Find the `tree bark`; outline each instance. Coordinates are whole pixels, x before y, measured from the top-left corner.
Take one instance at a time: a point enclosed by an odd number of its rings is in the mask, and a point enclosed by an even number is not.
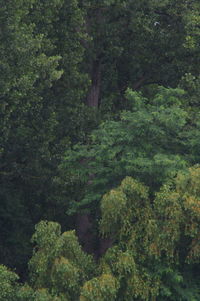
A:
[[[112,239],[108,237],[109,238],[99,238],[99,248],[97,252],[97,258],[101,258],[106,252],[108,248],[109,249],[111,246],[112,248],[113,243],[113,240]]]
[[[91,79],[92,81],[92,83],[88,93],[87,100],[87,104],[89,107],[93,107],[97,109],[98,109],[99,103],[100,94],[101,76],[101,65],[100,60],[97,60],[93,62]]]
[[[91,216],[88,214],[77,214],[76,219],[76,231],[79,241],[82,246],[83,250],[88,253],[93,254],[95,257],[95,238],[93,232],[93,223],[91,220]],[[92,63],[91,82],[91,86],[88,93],[87,98],[87,105],[94,108],[98,111],[99,101],[100,92],[101,76],[101,67],[100,60],[97,60]],[[95,176],[91,173],[90,179],[86,185],[90,185],[93,177]]]
[[[134,82],[133,89],[136,90],[140,89],[143,84],[144,86],[145,80],[146,82],[147,77],[148,76],[144,75],[135,83]]]
[[[90,254],[94,254],[95,250],[94,249],[94,244],[93,240],[94,240],[92,229],[93,231],[92,223],[90,220],[89,214],[77,214],[76,219],[76,233],[78,237],[79,241],[80,245],[81,244],[84,251]]]

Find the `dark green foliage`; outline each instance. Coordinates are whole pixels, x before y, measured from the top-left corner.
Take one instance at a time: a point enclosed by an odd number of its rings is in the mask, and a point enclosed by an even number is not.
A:
[[[56,122],[54,112],[46,104],[43,100],[42,95],[43,91],[51,86],[52,82],[58,79],[62,73],[58,68],[59,56],[47,56],[48,45],[45,45],[44,36],[38,33],[34,34],[34,24],[27,22],[27,16],[31,8],[32,2],[15,0],[11,3],[7,1],[2,1],[0,13],[1,27],[0,37],[1,41],[0,58],[1,73],[0,77],[1,85],[1,100],[0,113],[1,117],[0,126],[0,147],[1,151],[0,164],[0,175],[1,191],[0,195],[1,209],[1,227],[3,234],[1,241],[1,250],[0,255],[1,261],[6,263],[13,267],[18,265],[24,268],[24,263],[27,259],[28,250],[30,247],[28,242],[35,222],[38,218],[38,206],[34,201],[41,198],[43,187],[49,179],[49,173],[48,162],[51,156],[49,150],[49,145],[53,138],[53,132]]]
[[[30,238],[39,220],[53,220],[54,223],[42,222],[37,225],[33,240],[37,246],[29,265],[31,272],[31,286],[17,284],[18,276],[3,266],[0,271],[0,299],[21,301],[112,300],[199,300],[199,248],[198,235],[199,166],[186,170],[190,166],[200,163],[200,141],[199,102],[200,82],[199,69],[200,57],[199,53],[200,35],[199,1],[171,0],[101,0],[16,0],[10,1],[2,0],[0,7],[0,207],[0,262],[18,271],[23,278],[27,279],[27,263],[31,253]],[[105,252],[98,230],[99,225],[102,233],[110,243],[110,248],[97,265],[82,251],[74,232],[70,231],[61,234],[61,227],[54,222],[59,222],[62,228],[67,230],[76,228],[79,237],[81,224],[86,235],[82,243],[95,233],[93,250],[96,258]],[[80,222],[84,210],[89,229]],[[154,200],[155,192],[163,187]],[[100,209],[102,218],[99,224]]]
[[[67,206],[67,201],[60,200],[62,196],[60,188],[54,180],[57,172],[57,166],[64,147],[75,141],[83,140],[86,135],[86,126],[92,126],[94,118],[80,101],[87,82],[79,71],[78,65],[83,54],[83,48],[77,40],[81,33],[77,32],[77,37],[74,36],[74,29],[83,24],[83,18],[76,1],[66,4],[61,1],[45,2],[37,1],[23,1],[17,0],[10,3],[6,1],[1,2],[0,16],[1,28],[0,35],[1,43],[0,52],[1,80],[0,123],[0,183],[1,187],[0,198],[0,222],[3,235],[0,241],[0,261],[12,267],[16,267],[23,273],[27,261],[27,257],[30,253],[30,240],[35,224],[42,218],[58,219],[62,224],[67,224],[65,213]],[[81,126],[80,131],[77,124]]]

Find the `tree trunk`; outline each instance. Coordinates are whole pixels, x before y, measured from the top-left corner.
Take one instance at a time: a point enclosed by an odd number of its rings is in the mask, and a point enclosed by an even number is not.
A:
[[[107,238],[95,237],[94,230],[93,232],[94,222],[95,222],[89,214],[77,214],[76,221],[76,231],[79,241],[82,246],[83,250],[88,253],[93,254],[95,259],[97,260],[112,246],[113,242],[111,238]],[[88,93],[87,100],[87,106],[95,108],[98,110],[100,99],[101,72],[101,64],[99,59],[93,62],[91,75],[92,83]],[[95,176],[92,172],[90,178],[87,185],[91,184],[92,180]]]
[[[90,253],[90,254],[95,253],[94,237],[93,232],[93,226],[91,220],[90,222],[91,217],[87,214],[77,214],[76,221],[76,231],[80,244],[81,244],[84,251]],[[92,81],[91,86],[88,93],[87,100],[87,105],[94,108],[98,109],[99,103],[100,87],[101,75],[100,66],[100,62],[101,61],[97,60],[93,62],[92,67],[91,77]],[[91,179],[89,180],[87,185],[90,185],[91,182],[93,177],[93,174],[91,174]]]
[[[92,77],[92,82],[87,98],[87,104],[89,107],[93,107],[97,109],[99,105],[100,90],[101,80],[101,64],[99,60],[97,60],[93,62],[92,72],[91,79]]]
[[[76,233],[78,237],[79,241],[80,245],[81,244],[84,251],[90,254],[94,254],[94,246],[92,228],[92,223],[89,218],[89,214],[77,214],[76,219]]]
[[[97,252],[97,258],[101,258],[106,252],[108,248],[109,249],[111,246],[112,248],[113,243],[113,240],[112,239],[108,237],[109,238],[99,238],[99,248]]]
[[[139,90],[141,87],[145,82],[147,78],[146,74],[145,76],[144,74],[135,84],[134,82],[133,89],[135,90]]]

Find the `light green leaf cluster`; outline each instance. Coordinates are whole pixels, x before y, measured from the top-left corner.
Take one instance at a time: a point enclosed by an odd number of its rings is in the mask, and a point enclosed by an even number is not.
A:
[[[95,265],[92,257],[84,253],[81,248],[75,235],[74,231],[64,232],[61,236],[60,225],[56,223],[43,221],[36,226],[36,231],[33,237],[33,242],[36,242],[36,249],[32,258],[29,263],[30,272],[33,286],[37,289],[47,288],[52,296],[59,296],[63,294],[68,300],[74,300],[79,297],[81,284],[88,279],[88,277],[95,273]]]
[[[120,284],[120,288],[118,292],[118,300],[130,300],[138,297],[144,300],[149,300],[150,296],[156,296],[158,293],[158,285],[159,281],[157,281],[155,275],[152,274],[143,266],[148,256],[149,259],[158,256],[156,249],[152,246],[158,233],[158,229],[156,226],[156,222],[149,201],[148,190],[145,186],[129,177],[127,177],[122,182],[120,186],[103,197],[101,204],[102,217],[100,225],[100,229],[104,235],[105,233],[114,240],[115,244],[113,247],[108,250],[101,262],[102,270],[108,271],[116,277]],[[120,205],[125,199],[125,204],[122,209]],[[115,203],[113,201],[115,195]],[[113,212],[112,215],[108,213]],[[126,288],[124,291],[122,287]]]
[[[1,265],[0,266],[0,301],[13,301],[15,300],[15,296],[17,289],[17,281],[19,278],[15,273],[7,269],[5,266]]]
[[[89,281],[85,283],[81,291],[80,301],[90,301],[94,300],[101,301],[111,300],[112,301],[116,300],[116,298],[118,287],[118,283],[116,279],[110,274],[103,274],[97,278],[94,278]]]

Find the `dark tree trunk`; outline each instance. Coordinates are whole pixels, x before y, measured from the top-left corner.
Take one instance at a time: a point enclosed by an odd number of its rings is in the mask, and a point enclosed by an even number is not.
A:
[[[97,238],[94,232],[94,224],[95,222],[89,214],[77,214],[76,221],[76,231],[79,241],[82,246],[83,250],[91,254],[93,254],[96,259],[103,253],[103,249],[107,248],[102,246],[101,239],[99,238],[97,243]],[[101,59],[97,54],[96,59],[90,62],[91,69],[90,70],[91,85],[88,91],[86,102],[88,106],[98,110],[100,102],[101,75]],[[102,18],[100,9],[96,13],[96,20],[100,23]],[[91,170],[91,175],[87,185],[90,185],[94,176]],[[90,21],[87,22],[88,27],[88,31],[90,31]],[[98,244],[98,250],[96,249]]]
[[[98,108],[99,104],[100,91],[101,79],[101,64],[99,60],[97,60],[93,62],[93,64],[91,78],[92,81],[91,86],[88,93],[87,100],[87,105],[90,107]]]
[[[76,221],[76,231],[79,241],[82,246],[83,250],[88,253],[93,254],[95,259],[97,260],[112,246],[113,242],[111,238],[106,238],[96,237],[93,228],[95,222],[89,214],[77,214]],[[95,60],[92,65],[91,80],[92,81],[91,86],[88,93],[87,100],[87,105],[94,108],[98,109],[100,100],[100,96],[101,74],[101,64],[100,60]],[[90,179],[87,185],[90,185],[95,176],[91,171]]]
[[[91,254],[94,254],[94,246],[92,228],[92,223],[90,220],[89,214],[77,214],[76,219],[76,233],[78,237],[80,244],[81,244],[84,251]]]
[[[112,247],[113,243],[113,240],[110,238],[99,238],[99,248],[97,252],[97,257],[100,258],[105,254],[108,248]]]
[[[95,245],[94,240],[95,240],[93,232],[93,223],[91,222],[91,218],[89,214],[77,214],[76,221],[76,231],[79,241],[82,246],[84,251],[94,255],[95,251]],[[87,105],[94,108],[98,109],[99,103],[100,89],[101,79],[100,60],[95,60],[92,65],[91,78],[92,83],[88,93],[87,100]],[[92,179],[94,176],[92,173],[91,175],[87,185],[91,184]]]
[[[146,74],[145,76],[144,74],[135,84],[134,82],[133,89],[135,90],[139,90],[142,86],[142,84],[143,86],[147,78]]]

